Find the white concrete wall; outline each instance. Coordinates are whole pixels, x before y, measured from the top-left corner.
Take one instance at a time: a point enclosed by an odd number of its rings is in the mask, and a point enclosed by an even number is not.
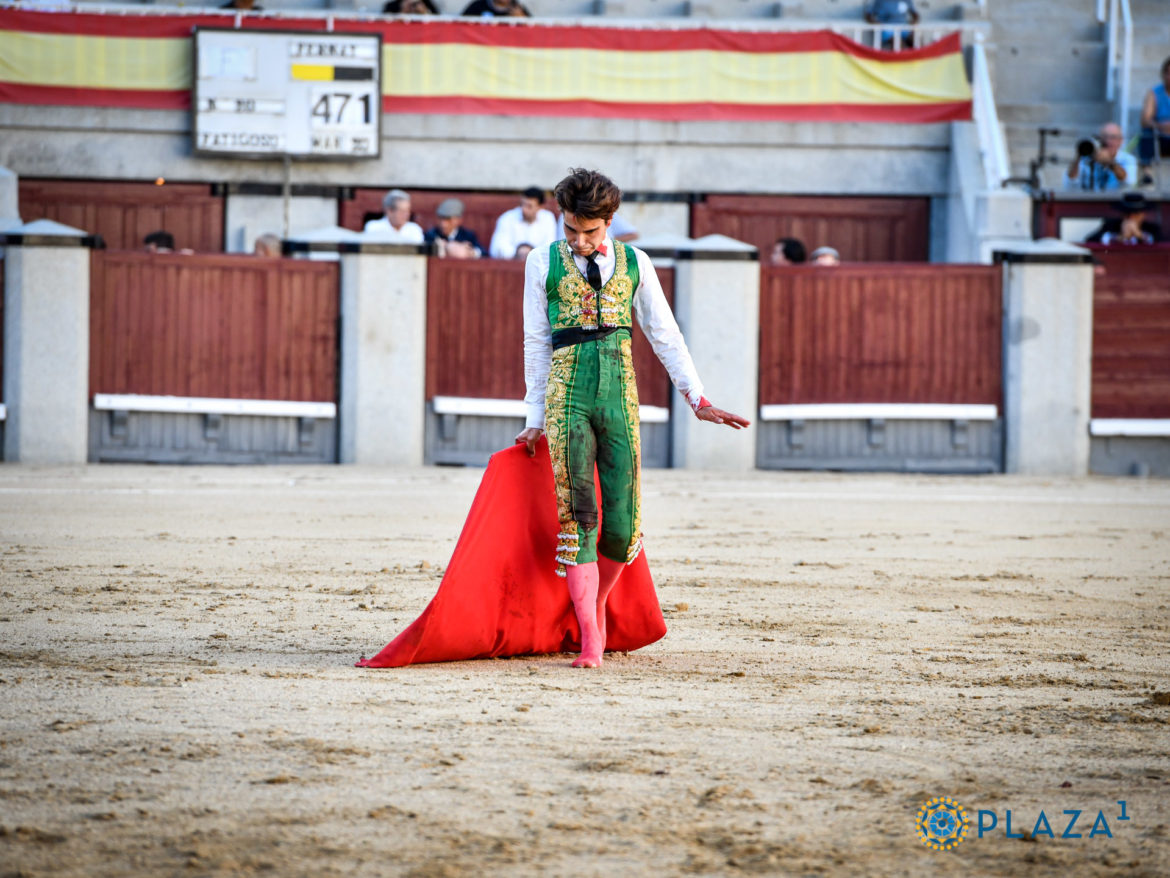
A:
[[[947,124],[903,125],[809,123],[663,122],[643,120],[402,114],[384,117],[381,159],[351,162],[292,162],[292,183],[361,186],[484,190],[521,189],[539,182],[551,188],[572,165],[601,168],[628,192],[745,192],[765,194],[864,194],[947,195],[951,130]],[[182,181],[282,183],[283,162],[194,158],[191,153],[189,114],[184,112],[0,105],[0,164],[26,177],[150,180],[160,177]]]
[[[78,246],[12,246],[5,248],[3,400],[8,409],[4,433],[4,460],[37,464],[85,464],[87,457],[88,420],[90,249]]]
[[[295,196],[289,199],[289,229],[284,229],[284,199],[279,196],[256,195],[231,193],[226,197],[225,218],[225,251],[230,252],[251,252],[257,237],[264,234],[274,234],[282,238],[294,238],[302,233],[336,224],[338,220],[338,201],[334,198]]]
[[[1092,338],[1093,265],[1075,262],[1007,262],[1004,267],[1004,330],[1003,353],[1005,439],[1005,472],[1040,475],[1084,475],[1088,473]],[[1039,242],[1027,248],[1018,248],[1025,258],[1047,255],[1075,259],[1087,251],[1058,242]]]
[[[698,420],[679,396],[672,400],[672,466],[682,468],[745,471],[755,468],[757,431],[760,266],[758,261],[679,260],[676,264],[674,310],[710,402],[715,406],[748,418],[754,425],[743,431]]]
[[[425,255],[388,255],[361,253],[341,256],[341,366],[339,412],[339,462],[378,465],[420,465],[424,462],[426,302],[427,276]]]

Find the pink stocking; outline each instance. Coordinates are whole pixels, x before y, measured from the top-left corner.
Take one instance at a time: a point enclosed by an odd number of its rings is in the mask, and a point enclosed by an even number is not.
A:
[[[574,608],[581,632],[581,653],[578,659],[573,662],[573,667],[600,667],[602,663],[602,646],[597,624],[598,578],[598,564],[590,562],[566,567],[568,589]]]
[[[596,606],[596,618],[600,636],[601,652],[604,652],[607,638],[606,627],[606,601],[625,566],[623,562],[615,561],[599,554],[598,563],[599,585]]]

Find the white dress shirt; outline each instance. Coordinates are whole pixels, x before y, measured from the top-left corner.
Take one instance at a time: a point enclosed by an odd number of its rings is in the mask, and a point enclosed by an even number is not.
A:
[[[633,297],[633,314],[659,360],[663,363],[674,385],[694,409],[703,396],[703,387],[683,338],[649,258],[641,249],[633,248],[637,259],[640,280]],[[548,300],[546,285],[549,268],[549,246],[533,250],[527,257],[524,290],[524,348],[527,416],[526,427],[543,429],[545,421],[545,395],[552,354],[552,331],[548,316]],[[603,284],[613,276],[616,264],[615,244],[608,236],[605,241],[606,253],[597,258]],[[588,260],[574,253],[574,261],[584,275]]]
[[[364,231],[376,237],[379,242],[402,244],[424,244],[424,233],[421,226],[409,220],[396,230],[385,216],[377,219],[371,220],[365,224]]]
[[[538,250],[546,247],[557,239],[556,221],[552,213],[545,209],[539,209],[535,219],[532,223],[524,222],[521,207],[517,206],[503,214],[498,218],[490,244],[489,251],[492,258],[510,259],[515,257],[517,248],[523,244],[527,244]]]

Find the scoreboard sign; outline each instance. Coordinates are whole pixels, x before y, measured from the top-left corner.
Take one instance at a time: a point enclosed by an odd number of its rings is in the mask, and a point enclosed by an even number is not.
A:
[[[197,28],[195,32],[196,79],[192,105],[195,154],[220,157],[377,158],[380,154],[381,88],[381,36],[376,34],[281,32]]]

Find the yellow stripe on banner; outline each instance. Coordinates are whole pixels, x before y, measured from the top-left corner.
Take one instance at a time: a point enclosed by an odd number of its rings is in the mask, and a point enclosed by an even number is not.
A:
[[[193,59],[190,39],[166,38],[128,38],[34,33],[18,31],[0,31],[0,81],[24,85],[64,87],[148,90],[183,90],[191,88],[193,79]]]
[[[456,96],[560,101],[588,99],[632,103],[818,104],[920,103],[970,100],[971,94],[960,54],[906,61],[865,59],[839,52],[751,53],[721,51],[639,52],[579,49],[540,49],[449,44],[383,44],[383,95],[398,97]]]
[[[291,67],[291,75],[294,80],[319,81],[332,81],[334,78],[334,67],[330,65],[319,65],[293,64]]]

